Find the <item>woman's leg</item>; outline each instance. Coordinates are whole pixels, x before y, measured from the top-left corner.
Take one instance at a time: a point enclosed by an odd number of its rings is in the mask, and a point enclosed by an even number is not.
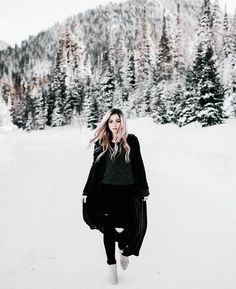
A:
[[[104,245],[107,257],[107,264],[112,265],[112,264],[116,264],[115,253],[115,230],[112,219],[111,218],[109,215],[105,215],[104,218],[104,235],[103,237]]]
[[[123,229],[120,233],[119,231],[117,235],[118,242],[118,246],[120,250],[122,250],[126,248],[128,240],[128,233],[127,229]]]

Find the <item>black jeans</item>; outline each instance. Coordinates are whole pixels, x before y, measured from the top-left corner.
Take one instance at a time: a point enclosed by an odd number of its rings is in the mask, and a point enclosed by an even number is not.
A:
[[[103,240],[107,257],[107,262],[109,265],[116,264],[115,253],[115,241],[118,241],[118,246],[120,250],[126,248],[128,242],[129,234],[129,228],[134,215],[133,196],[135,192],[135,185],[115,185],[101,184],[100,189],[103,215],[104,219],[104,236]],[[121,228],[125,229],[119,234],[115,229],[116,227]]]
[[[107,257],[107,264],[109,265],[116,264],[115,251],[115,240],[118,240],[118,246],[120,250],[123,250],[126,246],[128,238],[128,232],[124,227],[124,230],[120,233],[119,233],[115,230],[115,226],[113,221],[111,217],[109,215],[105,215],[104,218],[104,234],[103,239],[106,253]]]

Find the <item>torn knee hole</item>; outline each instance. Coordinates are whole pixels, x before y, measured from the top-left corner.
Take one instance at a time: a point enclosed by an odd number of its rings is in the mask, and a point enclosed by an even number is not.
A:
[[[115,228],[115,229],[118,233],[122,233],[124,230],[124,228]]]

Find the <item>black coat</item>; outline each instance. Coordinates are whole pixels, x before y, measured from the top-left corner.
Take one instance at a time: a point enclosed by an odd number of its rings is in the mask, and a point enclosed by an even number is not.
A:
[[[134,210],[134,221],[132,226],[129,230],[130,236],[128,243],[128,245],[124,251],[123,254],[127,256],[132,255],[138,256],[147,227],[147,208],[146,203],[143,199],[143,197],[148,196],[149,192],[144,165],[142,160],[138,138],[132,134],[128,134],[127,141],[130,147],[130,154],[131,166],[135,183],[136,193],[133,198]],[[83,216],[84,220],[91,229],[97,229],[104,233],[104,227],[103,218],[101,212],[101,203],[99,191],[99,186],[101,182],[105,166],[103,155],[98,162],[94,162],[99,154],[100,154],[102,150],[97,141],[94,148],[94,155],[92,167],[91,167],[87,181],[82,194],[87,196],[87,201],[83,205]]]

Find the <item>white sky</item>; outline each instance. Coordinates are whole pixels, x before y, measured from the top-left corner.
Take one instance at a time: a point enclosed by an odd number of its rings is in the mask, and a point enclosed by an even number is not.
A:
[[[29,35],[35,35],[41,31],[49,28],[58,21],[62,21],[69,16],[76,14],[89,8],[94,8],[100,4],[104,4],[110,2],[110,0],[37,0],[0,0],[0,40],[4,41],[11,45],[16,43],[20,44],[21,40],[27,39]],[[234,0],[218,0],[223,8],[225,3],[227,3],[227,10],[232,14],[236,5]],[[111,2],[122,2],[125,0],[114,0]]]

